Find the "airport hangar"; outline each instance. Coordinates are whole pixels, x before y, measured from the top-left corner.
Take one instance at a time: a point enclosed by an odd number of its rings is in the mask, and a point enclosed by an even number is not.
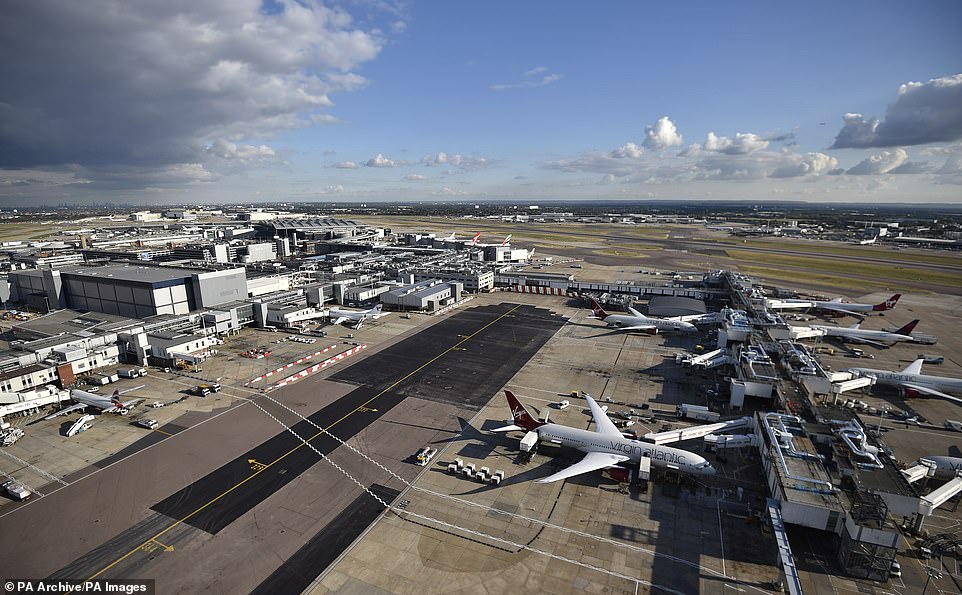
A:
[[[211,307],[246,298],[248,294],[245,268],[232,268],[221,270],[198,268],[191,269],[121,263],[111,263],[94,267],[82,266],[51,269],[15,271],[10,273],[11,300],[23,302],[40,311],[68,308],[83,311],[89,310],[134,318],[142,318],[162,314],[184,314],[206,307]]]

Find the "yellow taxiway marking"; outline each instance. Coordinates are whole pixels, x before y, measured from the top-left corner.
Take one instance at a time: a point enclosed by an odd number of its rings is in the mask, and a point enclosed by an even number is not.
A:
[[[259,462],[255,459],[248,459],[248,463],[249,463],[253,472],[259,472],[267,468],[266,464]]]
[[[173,434],[166,432],[162,430],[157,429],[153,429],[153,431],[158,432],[165,435],[172,438]]]
[[[450,352],[454,351],[464,343],[521,307],[520,303],[472,333],[463,337],[458,343],[442,352],[399,379],[359,406],[332,423],[326,428],[319,431],[273,461],[265,465],[248,476],[188,514],[174,522],[89,577],[85,581],[92,581],[136,552],[141,550],[152,543],[160,543],[155,540],[174,528],[200,513],[283,459],[292,454],[316,438],[320,436],[353,414],[367,408],[373,401],[394,389],[398,385]]]

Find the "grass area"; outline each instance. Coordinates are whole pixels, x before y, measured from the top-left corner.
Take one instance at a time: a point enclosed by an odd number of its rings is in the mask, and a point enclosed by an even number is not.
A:
[[[957,273],[904,267],[896,265],[863,263],[848,263],[840,260],[820,259],[816,257],[758,253],[744,250],[730,249],[727,255],[741,262],[764,265],[770,270],[789,267],[815,274],[835,273],[837,275],[825,275],[829,279],[855,278],[859,282],[869,281],[891,286],[895,283],[901,283],[904,288],[917,287],[917,283],[933,284],[962,289],[962,276]]]
[[[7,240],[21,240],[38,239],[56,232],[56,227],[51,225],[41,225],[36,223],[22,222],[14,223],[0,223],[0,239]]]
[[[661,247],[653,246],[651,247],[641,247],[637,248],[625,247],[615,247],[604,249],[591,250],[591,253],[600,255],[615,256],[621,256],[635,258],[646,258],[650,256],[644,252],[655,250],[655,251],[660,250]]]
[[[866,281],[862,279],[810,272],[786,271],[758,266],[743,266],[739,265],[738,272],[769,282],[783,283],[790,286],[819,286],[830,287],[841,292],[857,295],[885,290],[918,293],[925,292],[917,287],[899,284],[900,283]]]
[[[962,255],[955,253],[934,254],[922,253],[918,250],[908,251],[895,250],[880,246],[845,246],[818,241],[803,241],[793,242],[757,239],[717,238],[718,244],[797,251],[844,256],[849,256],[855,258],[881,258],[889,260],[962,267]]]

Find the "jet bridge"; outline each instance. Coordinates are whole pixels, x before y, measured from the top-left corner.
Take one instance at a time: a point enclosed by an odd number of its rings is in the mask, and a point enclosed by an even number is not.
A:
[[[914,483],[924,478],[934,476],[937,466],[935,462],[922,458],[924,459],[919,459],[918,463],[908,468],[900,471],[909,483]]]
[[[649,433],[644,436],[645,440],[661,445],[676,442],[704,437],[711,434],[750,427],[753,422],[752,417],[743,417],[737,419],[711,424],[690,427],[681,429],[655,433]]]
[[[957,475],[956,477],[927,495],[920,498],[919,507],[919,512],[922,517],[932,515],[935,509],[962,492],[962,475]]]
[[[710,352],[695,356],[682,357],[680,363],[685,366],[690,366],[694,368],[709,369],[715,368],[723,365],[736,363],[737,360],[733,357],[731,351],[726,348],[721,348]]]
[[[801,586],[800,579],[794,560],[781,511],[781,504],[773,498],[767,498],[767,505],[769,515],[778,547],[780,560],[780,569],[785,575],[785,585],[789,594],[794,595],[802,595],[803,591]]]

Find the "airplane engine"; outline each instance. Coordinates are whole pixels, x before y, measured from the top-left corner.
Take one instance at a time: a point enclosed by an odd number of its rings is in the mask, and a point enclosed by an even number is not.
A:
[[[902,391],[904,398],[908,399],[921,397],[922,395],[920,392],[910,388],[904,388]]]
[[[621,483],[629,483],[631,478],[631,470],[621,467],[609,467],[602,470],[602,476],[608,479]]]
[[[658,333],[658,329],[656,328],[651,328],[653,329],[648,329],[644,331],[646,334],[651,335],[657,335]]]

